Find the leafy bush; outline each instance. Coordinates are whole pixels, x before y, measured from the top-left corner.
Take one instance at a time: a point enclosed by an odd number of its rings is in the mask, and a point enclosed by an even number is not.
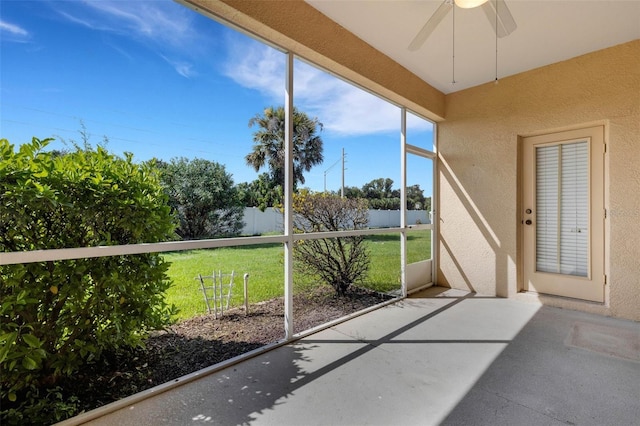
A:
[[[238,190],[235,186],[231,175],[226,172],[223,165],[203,159],[188,160],[184,158],[172,159],[170,163],[158,162],[157,164],[161,171],[161,180],[169,199],[169,203],[174,210],[179,220],[178,234],[184,239],[196,239],[238,235],[244,225],[242,221],[244,210],[239,199]]]
[[[363,236],[344,237],[297,241],[294,247],[294,263],[300,272],[316,276],[334,288],[337,294],[341,295],[345,293],[351,284],[362,281],[366,277],[371,259]],[[304,190],[294,195],[293,206],[293,224],[296,232],[317,232],[364,229],[368,223],[368,209],[366,199],[349,199],[321,193],[312,194]]]
[[[164,302],[164,292],[171,284],[166,275],[168,265],[157,253],[60,261],[52,261],[0,266],[0,358],[2,423],[49,422],[71,415],[75,410],[74,401],[66,400],[56,387],[59,377],[72,375],[84,363],[97,361],[104,351],[140,344],[147,331],[167,326],[175,309]],[[61,155],[43,151],[50,140],[40,141],[35,137],[31,143],[22,145],[16,152],[6,139],[0,140],[0,252],[18,252],[47,249],[156,242],[171,239],[174,234],[175,224],[155,169],[147,164],[134,164],[131,154],[121,159],[102,149],[83,148]]]

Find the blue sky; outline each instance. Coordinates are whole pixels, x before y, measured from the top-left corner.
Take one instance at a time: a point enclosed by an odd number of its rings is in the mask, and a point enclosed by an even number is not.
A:
[[[83,123],[94,144],[108,138],[107,148],[114,153],[133,152],[136,159],[184,157],[199,157],[224,164],[236,183],[254,180],[259,174],[245,164],[244,156],[251,151],[253,129],[248,127],[248,120],[268,107],[283,104],[285,55],[278,51],[172,1],[25,1],[3,0],[0,11],[0,136],[17,145],[36,137],[55,137],[53,148],[63,148],[62,141],[80,141],[79,131]],[[340,165],[330,168],[341,156],[342,147],[347,154],[345,185],[359,187],[375,178],[390,177],[399,187],[399,149],[400,113],[397,107],[297,59],[294,74],[294,103],[301,110],[323,122],[324,162],[306,174],[306,187],[322,191],[326,174],[327,189],[337,190],[340,185]],[[431,141],[431,126],[424,120],[412,119],[408,122],[409,143],[429,148]],[[423,189],[431,183],[430,171],[422,166],[427,162],[418,160],[420,167],[409,164],[409,184],[419,183]]]

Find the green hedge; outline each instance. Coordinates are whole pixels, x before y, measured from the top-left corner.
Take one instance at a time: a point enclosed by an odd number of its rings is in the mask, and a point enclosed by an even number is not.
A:
[[[0,330],[1,424],[47,423],[75,414],[75,401],[66,399],[55,385],[62,376],[71,376],[82,364],[99,360],[103,352],[140,344],[147,332],[167,325],[175,309],[164,301],[165,291],[171,284],[167,276],[168,265],[158,253],[0,266]],[[0,252],[28,251],[45,249],[154,242],[173,239],[176,225],[155,170],[150,164],[134,164],[131,154],[123,158],[112,155],[102,148],[77,147],[71,152],[62,154],[43,151],[50,140],[34,140],[15,149],[5,138],[0,141]]]

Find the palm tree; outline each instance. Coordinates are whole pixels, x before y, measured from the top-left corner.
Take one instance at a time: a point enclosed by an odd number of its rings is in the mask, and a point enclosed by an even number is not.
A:
[[[278,185],[284,186],[284,164],[285,154],[284,145],[285,123],[285,108],[281,106],[276,108],[270,107],[266,108],[263,115],[257,115],[249,120],[249,128],[257,124],[259,128],[253,135],[254,144],[251,152],[245,157],[247,164],[258,171],[266,164],[270,171],[270,176],[274,187]],[[315,118],[311,119],[304,113],[294,108],[293,115],[293,180],[294,190],[298,183],[305,184],[305,179],[303,173],[310,170],[314,165],[323,163],[323,141],[316,133],[317,129],[322,130],[323,125]]]

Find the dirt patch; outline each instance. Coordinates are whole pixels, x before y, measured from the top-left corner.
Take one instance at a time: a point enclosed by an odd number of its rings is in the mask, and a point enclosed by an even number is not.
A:
[[[83,411],[98,407],[215,364],[284,338],[284,301],[280,298],[250,306],[248,315],[238,309],[227,311],[223,317],[216,319],[211,315],[198,316],[175,324],[165,331],[153,334],[146,342],[146,347],[130,350],[117,354],[106,354],[100,362],[87,367],[61,384],[67,398],[77,397]],[[308,293],[294,295],[294,305],[295,332],[300,332],[364,309],[390,299],[390,297],[354,287],[344,296],[337,298],[331,288],[320,288]]]

